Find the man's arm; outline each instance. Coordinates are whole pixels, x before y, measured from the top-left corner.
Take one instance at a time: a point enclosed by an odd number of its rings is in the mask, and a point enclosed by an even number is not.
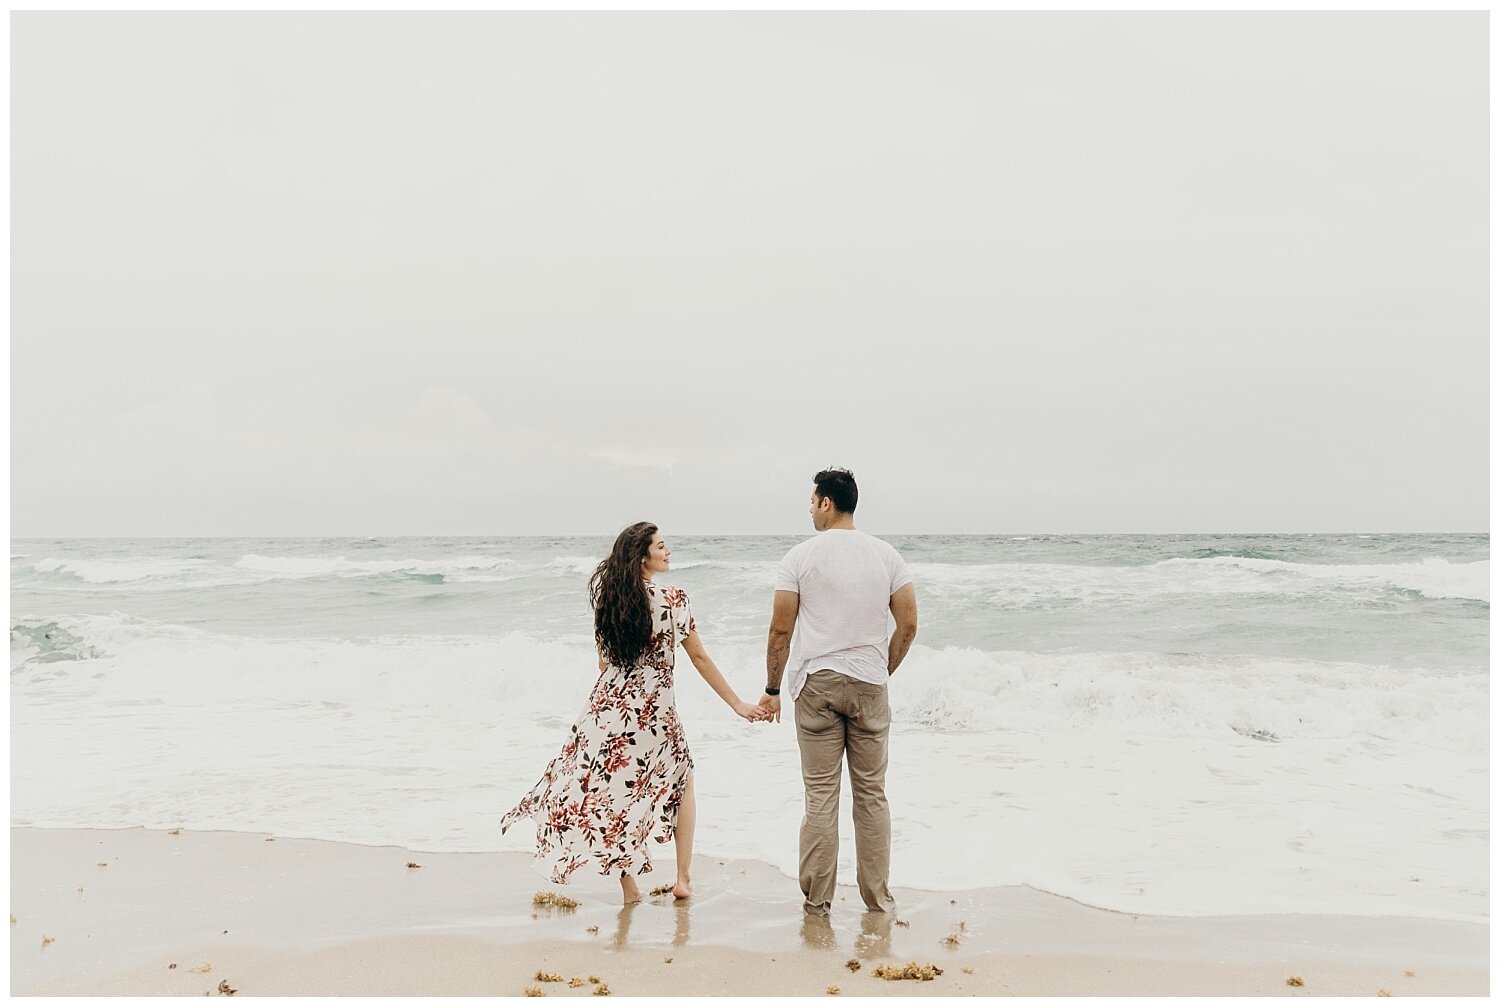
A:
[[[893,675],[907,654],[917,632],[917,606],[914,585],[908,583],[896,591],[890,598],[890,609],[896,621],[896,627],[889,644],[888,674]]]
[[[768,636],[766,659],[767,687],[779,689],[789,656],[791,641],[800,605],[800,595],[795,591],[777,590],[774,595],[772,618]],[[778,723],[780,718],[780,696],[763,695],[759,704],[770,711]]]

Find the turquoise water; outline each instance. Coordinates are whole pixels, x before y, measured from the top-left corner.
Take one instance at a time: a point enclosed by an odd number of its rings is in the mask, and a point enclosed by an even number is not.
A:
[[[1421,665],[1484,666],[1488,647],[1488,539],[1486,535],[1258,536],[889,536],[920,576],[924,605],[923,641],[935,645],[1051,651],[1148,650],[1167,652],[1247,653]],[[33,617],[125,613],[142,618],[260,637],[364,638],[393,633],[416,635],[521,631],[567,638],[587,633],[589,615],[580,581],[610,544],[602,538],[129,540],[17,541],[12,562],[13,612]],[[775,563],[798,537],[673,538],[675,580],[702,600],[700,615],[733,640],[762,632]]]

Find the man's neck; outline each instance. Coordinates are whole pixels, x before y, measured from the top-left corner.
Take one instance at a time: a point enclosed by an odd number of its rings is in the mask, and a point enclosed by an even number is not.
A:
[[[855,530],[854,521],[852,515],[846,515],[834,520],[823,530]]]

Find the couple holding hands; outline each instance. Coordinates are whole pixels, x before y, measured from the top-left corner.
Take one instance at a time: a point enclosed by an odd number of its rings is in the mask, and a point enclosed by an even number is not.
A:
[[[886,683],[908,651],[918,628],[915,592],[906,564],[892,546],[853,527],[858,491],[852,472],[832,467],[815,475],[810,512],[817,535],[788,551],[778,568],[766,658],[767,686],[758,704],[746,703],[735,693],[703,647],[684,591],[654,584],[653,577],[669,569],[670,551],[655,525],[640,522],[623,530],[589,582],[601,674],[559,754],[548,764],[541,779],[502,820],[502,833],[524,816],[536,821],[537,867],[555,883],[564,884],[580,867],[619,877],[625,904],[643,899],[635,878],[652,870],[646,842],[675,842],[677,878],[672,894],[681,900],[691,896],[691,860],[696,817],[692,759],[676,708],[673,680],[675,651],[679,644],[712,690],[746,721],[780,721],[782,688],[793,700],[806,804],[799,839],[799,876],[806,913],[828,915],[836,886],[839,792],[846,755],[852,790],[859,890],[870,911],[891,911],[895,904],[889,889],[890,815],[885,791],[890,713]]]

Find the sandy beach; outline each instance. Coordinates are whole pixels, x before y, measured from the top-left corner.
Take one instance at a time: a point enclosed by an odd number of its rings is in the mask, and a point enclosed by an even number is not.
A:
[[[245,833],[142,830],[52,830],[12,829],[11,994],[16,995],[218,995],[221,983],[243,995],[521,995],[529,988],[549,996],[595,995],[602,983],[611,995],[845,995],[1379,995],[1487,995],[1488,927],[1421,919],[1335,916],[1147,917],[1099,910],[1022,887],[943,893],[898,889],[894,918],[864,913],[853,888],[846,889],[827,923],[804,920],[795,884],[765,864],[700,855],[695,861],[695,899],[679,903],[664,895],[622,910],[615,882],[587,876],[564,888],[543,883],[524,854],[437,854]],[[932,980],[883,980],[878,968],[914,963],[942,969]],[[579,901],[577,908],[537,907],[533,895],[556,890]],[[671,859],[659,857],[643,888],[671,880]],[[538,971],[561,976],[562,982],[538,981]]]

